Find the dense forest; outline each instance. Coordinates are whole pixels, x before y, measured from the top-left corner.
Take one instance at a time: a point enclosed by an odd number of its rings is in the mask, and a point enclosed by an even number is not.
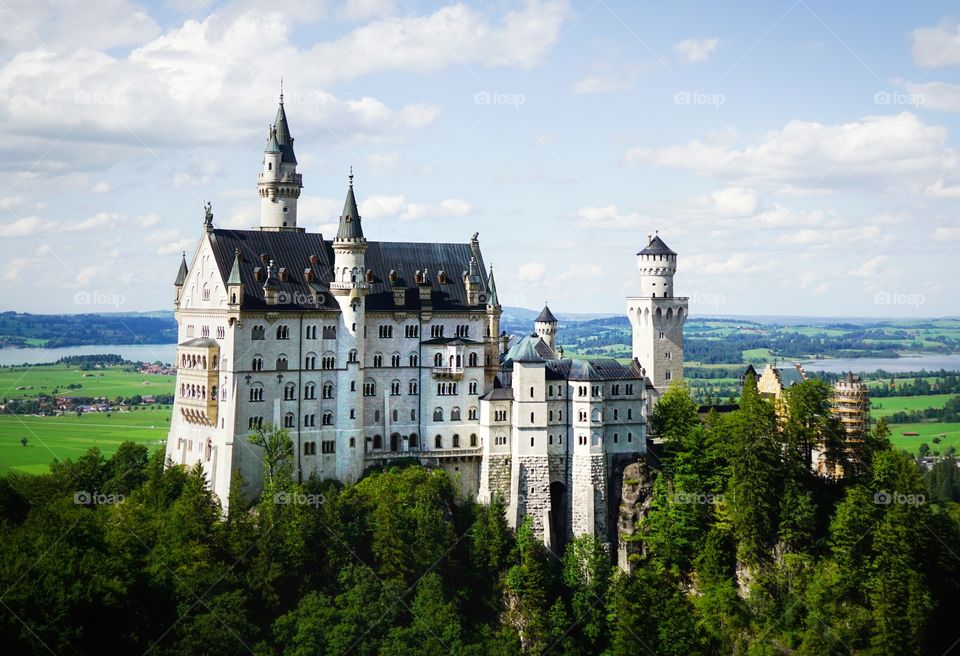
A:
[[[100,314],[46,315],[11,312],[1,312],[0,317],[0,348],[11,347],[43,346],[49,348],[88,345],[129,344],[165,344],[177,342],[177,325],[171,313],[139,314]]]
[[[10,473],[0,481],[0,632],[5,654],[100,653],[308,655],[319,654],[752,654],[940,654],[960,638],[956,621],[960,589],[960,479],[955,462],[947,458],[925,474],[907,453],[892,451],[883,421],[850,454],[841,448],[841,430],[826,410],[830,388],[817,380],[790,388],[790,414],[778,422],[771,406],[747,384],[738,411],[701,420],[687,390],[678,386],[661,399],[651,423],[665,444],[634,535],[631,574],[618,570],[595,537],[578,537],[560,556],[545,549],[525,523],[512,532],[499,502],[485,507],[457,497],[445,473],[406,462],[370,472],[355,485],[294,480],[290,438],[283,430],[265,429],[250,438],[264,453],[265,490],[254,503],[243,502],[237,480],[226,518],[200,470],[164,465],[161,455],[127,442],[107,461],[94,449],[75,461],[55,462],[46,476]],[[822,441],[834,459],[856,456],[840,481],[816,477],[807,466],[814,443]]]

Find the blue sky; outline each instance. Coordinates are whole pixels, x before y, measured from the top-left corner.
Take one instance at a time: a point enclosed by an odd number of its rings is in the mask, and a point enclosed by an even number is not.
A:
[[[283,75],[287,110],[304,179],[299,224],[328,234],[342,206],[348,166],[352,165],[368,239],[466,241],[475,230],[507,304],[534,308],[547,299],[558,312],[618,312],[638,287],[634,256],[655,229],[681,255],[676,291],[690,296],[692,313],[918,317],[958,314],[956,282],[960,276],[960,161],[957,154],[960,110],[960,12],[948,2],[874,2],[868,7],[832,2],[657,3],[547,0],[473,3],[415,2],[251,2],[27,2],[2,0],[0,41],[0,247],[5,309],[38,312],[129,311],[170,308],[180,250],[192,251],[200,235],[204,200],[212,201],[217,225],[249,228],[257,223],[256,174]]]

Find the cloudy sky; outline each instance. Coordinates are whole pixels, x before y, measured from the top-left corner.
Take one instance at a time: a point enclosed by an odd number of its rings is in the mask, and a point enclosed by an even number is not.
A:
[[[807,0],[728,3],[536,0],[460,2],[287,0],[283,3],[97,0],[0,0],[0,242],[3,311],[62,312],[169,309],[181,249],[191,252],[200,237],[204,200],[212,201],[217,226],[246,228],[257,223],[256,176],[283,75],[287,108],[304,182],[299,224],[328,235],[342,205],[348,166],[353,165],[368,239],[465,242],[475,230],[507,304],[575,312],[619,312],[637,288],[635,254],[655,229],[681,257],[676,291],[690,296],[692,313],[911,317],[959,314],[957,283],[960,278],[960,9],[950,2],[843,3]]]

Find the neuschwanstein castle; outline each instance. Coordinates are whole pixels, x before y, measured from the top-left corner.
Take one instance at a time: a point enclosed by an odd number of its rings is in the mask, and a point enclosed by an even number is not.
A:
[[[463,243],[378,242],[366,239],[356,201],[352,173],[336,235],[331,239],[297,226],[297,203],[303,187],[282,97],[275,121],[270,128],[258,183],[261,207],[260,225],[247,231],[215,228],[209,204],[200,241],[189,263],[183,259],[176,280],[175,314],[179,325],[176,402],[165,454],[174,463],[202,465],[216,494],[225,504],[234,472],[240,471],[251,495],[257,492],[264,472],[261,454],[248,440],[251,429],[273,423],[286,429],[293,440],[296,476],[357,481],[367,468],[409,456],[447,471],[462,493],[486,501],[498,494],[507,505],[511,526],[527,515],[546,543],[559,546],[575,535],[591,532],[614,544],[623,468],[645,455],[647,411],[669,384],[683,376],[683,326],[688,310],[688,299],[672,295],[677,256],[658,236],[650,239],[638,255],[639,293],[625,302],[633,331],[633,361],[625,366],[612,359],[568,359],[555,341],[559,322],[545,306],[529,334],[511,339],[500,330],[501,309],[492,268],[487,271],[477,234]]]

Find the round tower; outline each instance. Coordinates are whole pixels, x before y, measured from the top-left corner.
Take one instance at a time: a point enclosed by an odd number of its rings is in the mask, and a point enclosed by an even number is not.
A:
[[[262,169],[258,177],[258,191],[261,198],[260,228],[264,230],[297,230],[297,203],[302,187],[302,176],[296,171],[297,163],[293,147],[294,140],[290,133],[283,103],[283,95],[281,91],[279,107],[275,121],[268,130],[267,143],[264,153]]]
[[[650,407],[670,385],[683,379],[683,327],[688,314],[688,297],[674,297],[673,281],[677,266],[677,256],[657,234],[649,237],[647,246],[637,254],[637,264],[640,274],[640,296],[627,298],[627,310],[632,329],[632,355],[645,371],[648,381],[654,388],[648,396]]]
[[[353,175],[351,170],[347,195],[337,234],[332,243],[334,254],[333,279],[329,287],[340,308],[341,314],[337,334],[337,363],[343,369],[337,381],[341,391],[337,393],[337,415],[336,472],[339,480],[356,481],[362,475],[364,462],[363,395],[365,352],[364,326],[365,322],[365,299],[368,289],[365,256],[367,242],[363,234],[353,188]]]
[[[539,336],[551,349],[555,349],[555,340],[558,326],[558,322],[546,303],[540,314],[535,320],[534,324],[535,334]]]

